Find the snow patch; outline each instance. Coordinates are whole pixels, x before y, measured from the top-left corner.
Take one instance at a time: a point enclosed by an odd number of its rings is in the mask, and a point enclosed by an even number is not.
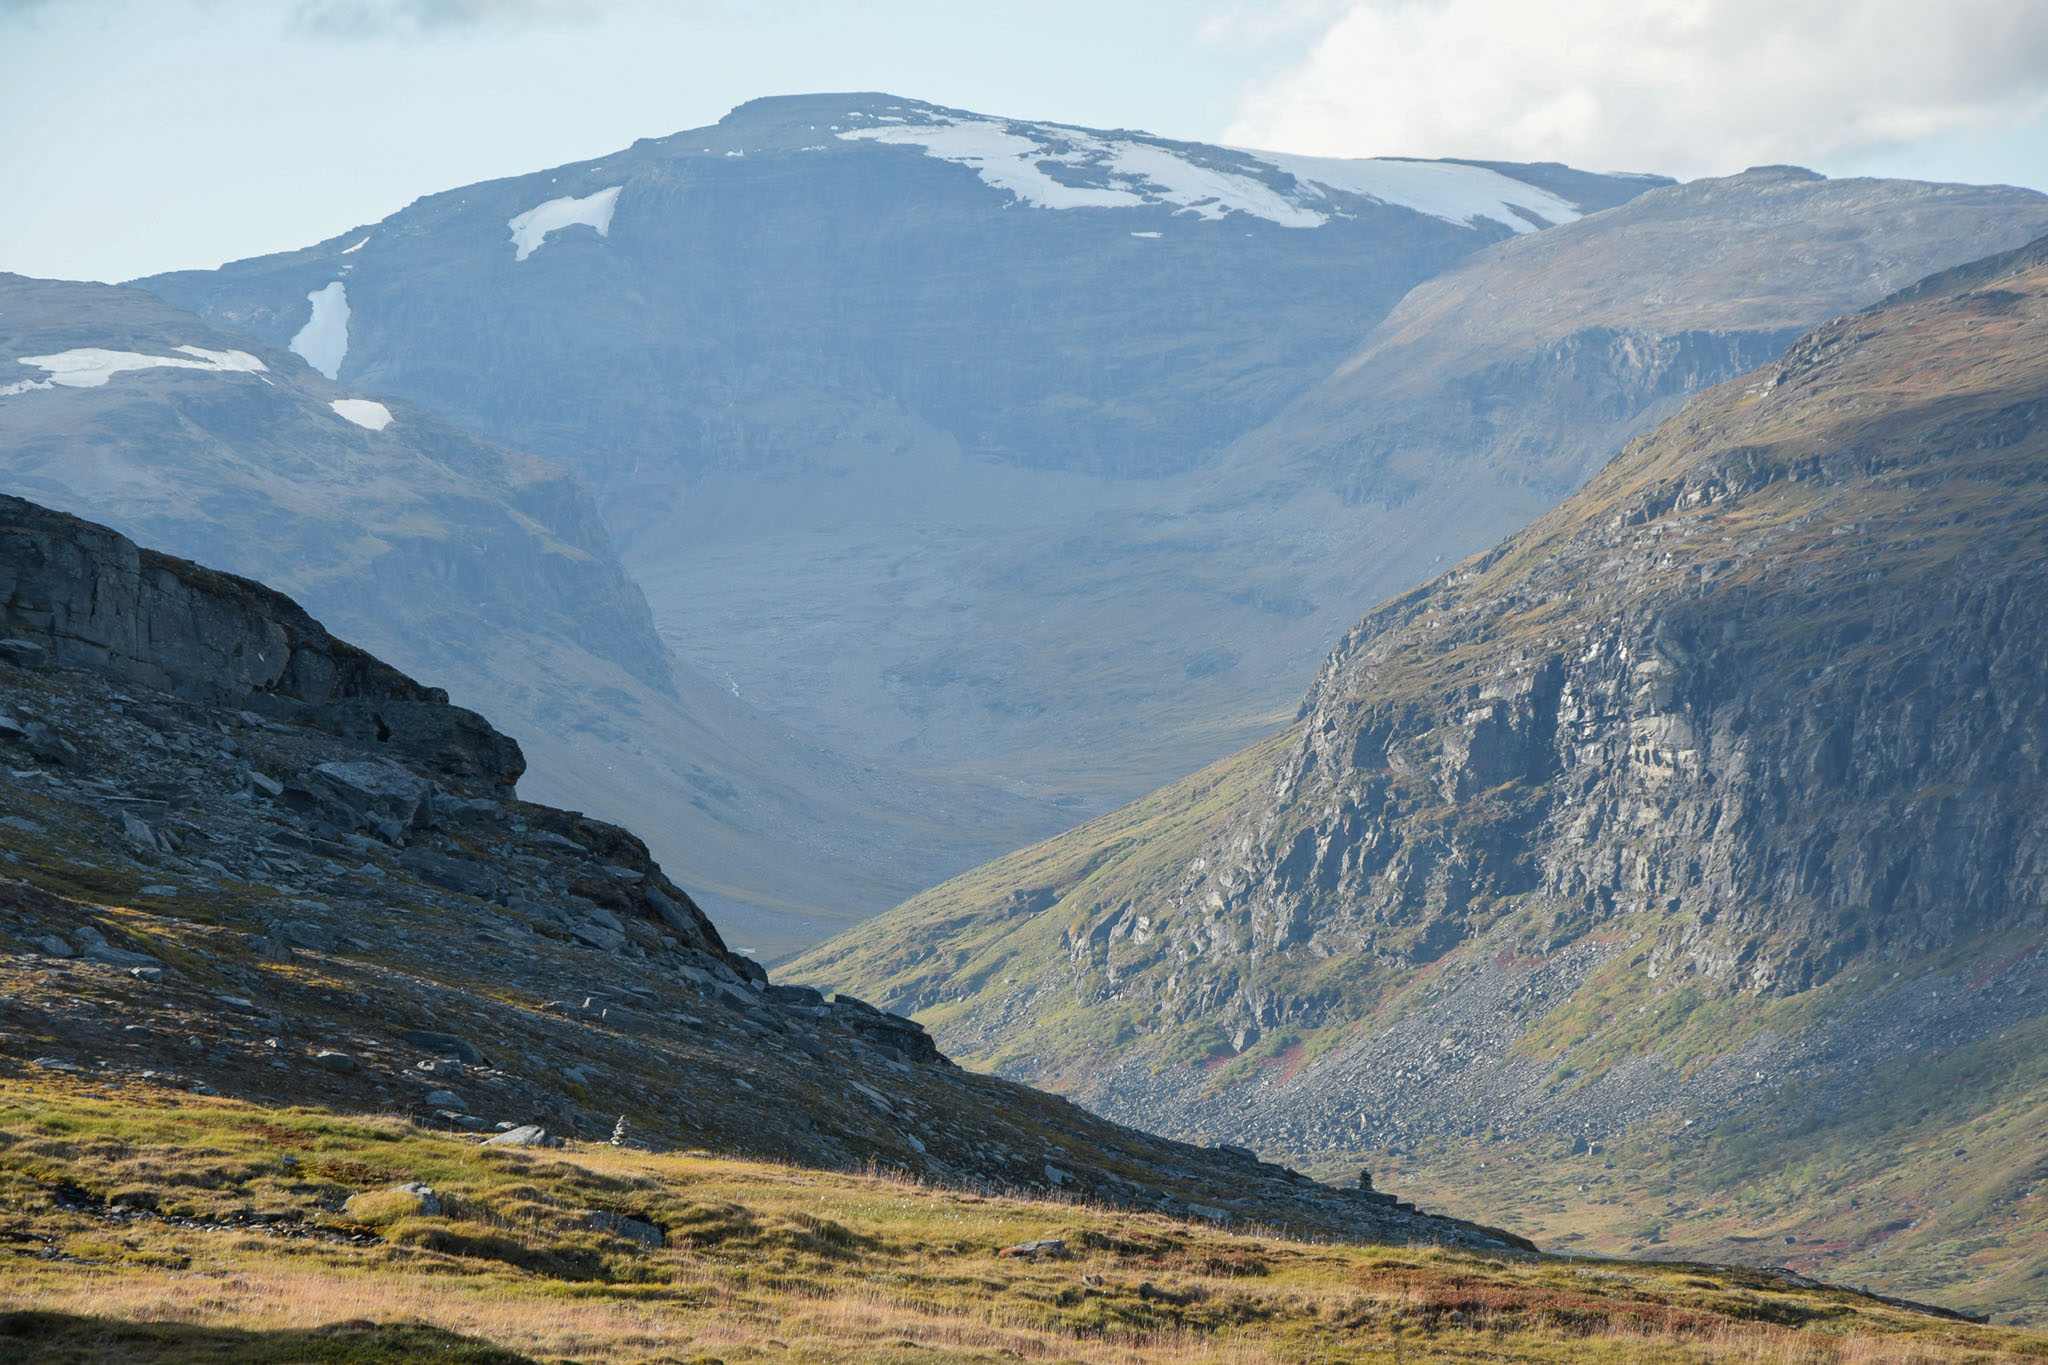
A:
[[[34,390],[57,388],[92,388],[104,386],[117,373],[154,368],[174,368],[218,372],[262,373],[266,368],[259,358],[239,350],[218,351],[187,345],[172,348],[180,354],[166,356],[100,348],[80,348],[52,354],[19,358],[19,363],[45,370],[47,378],[0,386],[0,397]]]
[[[392,414],[384,404],[373,400],[344,398],[331,401],[330,406],[337,415],[354,424],[372,431],[381,431],[393,421]]]
[[[289,349],[303,358],[310,366],[330,380],[336,379],[348,347],[348,323],[350,312],[343,281],[337,280],[307,295],[311,307],[308,320],[290,341]]]
[[[608,236],[609,227],[622,186],[613,186],[580,198],[571,196],[549,200],[507,221],[516,250],[515,261],[524,261],[541,246],[552,232],[576,225],[593,226],[599,236]]]
[[[367,235],[350,246],[342,249],[339,254],[351,254],[360,250],[368,243],[371,238]]]
[[[1134,231],[1129,234],[1133,238],[1154,239],[1159,239],[1163,237],[1163,233],[1156,231]]]
[[[840,139],[920,147],[928,156],[971,167],[984,182],[1028,205],[1047,209],[1122,208],[1161,204],[1212,222],[1238,213],[1297,229],[1316,228],[1348,213],[1340,195],[1363,197],[1468,227],[1491,221],[1520,234],[1581,217],[1575,205],[1547,191],[1481,167],[1429,161],[1317,158],[1239,149],[1210,153],[1140,135],[1100,134],[1077,128],[930,112],[902,122],[894,115],[848,115],[871,118],[870,125],[835,131]]]
[[[1520,235],[1534,231],[1540,226],[1514,210],[1518,208],[1553,226],[1582,217],[1578,207],[1554,194],[1487,168],[1448,162],[1377,159],[1324,158],[1258,151],[1249,153],[1269,165],[1289,173],[1313,194],[1326,189],[1359,195],[1464,226],[1492,220]]]

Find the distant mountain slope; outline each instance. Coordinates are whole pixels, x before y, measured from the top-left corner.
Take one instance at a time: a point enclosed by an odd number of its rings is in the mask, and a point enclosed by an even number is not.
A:
[[[1691,185],[1550,166],[1303,158],[1006,118],[862,93],[756,100],[712,127],[651,140],[594,161],[446,192],[310,249],[145,282],[174,301],[281,345],[296,341],[355,386],[402,395],[467,428],[562,461],[586,476],[665,636],[691,665],[770,715],[855,753],[1060,802],[1077,817],[1108,808],[1268,734],[1363,602],[1407,587],[1536,515],[1684,396],[1761,363],[1795,333],[1926,273],[2048,231],[2048,200],[2026,191],[1812,180],[1783,170]],[[1394,345],[1384,328],[1427,312],[1430,344]]]
[[[687,661],[771,714],[851,750],[1099,809],[1232,747],[1297,685],[1231,676],[1270,636],[1316,610],[1293,583],[1251,561],[1207,556],[1211,529],[1162,526],[1158,496],[1327,374],[1412,286],[1482,248],[1667,183],[1660,178],[1454,162],[1320,161],[970,113],[877,94],[755,100],[711,127],[646,141],[594,161],[443,193],[307,250],[141,282],[182,307],[333,364],[345,383],[405,397],[468,429],[563,462],[587,478],[666,635]]]
[[[2033,1051],[2048,1022],[2048,782],[2048,284],[2048,239],[1809,332],[1779,362],[1700,397],[1521,534],[1371,612],[1331,655],[1287,735],[1134,807],[937,889],[793,965],[792,972],[922,1012],[952,1050],[1068,1090],[1105,1112],[1302,1160],[1410,1163],[1411,1177],[1483,1201],[1491,1178],[1522,1192],[1544,1230],[1608,1249],[1649,1246],[1776,1259],[2012,1310],[2048,1308],[2038,1146],[2025,1115],[2048,1097]]]
[[[533,759],[527,791],[646,828],[657,853],[699,888],[738,944],[770,952],[882,907],[966,864],[976,848],[989,857],[1058,826],[1055,813],[1000,794],[912,782],[794,735],[673,661],[585,493],[568,472],[475,438],[403,403],[365,399],[310,372],[297,356],[203,322],[141,291],[0,276],[0,464],[0,485],[119,525],[181,552],[289,586],[339,627],[471,704],[500,713]]]
[[[1898,181],[1829,180],[1793,167],[1762,167],[1734,176],[1654,189],[1607,211],[1491,246],[1414,289],[1327,378],[1229,448],[1177,507],[1183,519],[1214,526],[1225,559],[1248,559],[1264,544],[1266,574],[1294,581],[1299,599],[1329,605],[1269,642],[1267,656],[1309,672],[1337,635],[1320,635],[1335,604],[1399,592],[1532,520],[1571,493],[1629,439],[1671,416],[1693,394],[1774,359],[1794,337],[1829,317],[1870,304],[1937,269],[2015,247],[2048,230],[2048,198],[2025,190]]]

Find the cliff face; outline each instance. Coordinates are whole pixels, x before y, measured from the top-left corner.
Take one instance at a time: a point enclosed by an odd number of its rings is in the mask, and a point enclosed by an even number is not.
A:
[[[526,766],[518,746],[472,712],[450,705],[444,690],[422,686],[363,651],[333,637],[296,603],[260,584],[147,550],[100,526],[0,495],[0,617],[20,658],[41,651],[58,665],[98,669],[162,692],[306,717],[324,728],[388,746],[445,779],[482,792],[507,793]]]
[[[1461,1170],[1453,1143],[1603,1144],[1638,1141],[1647,1184],[1696,1193],[1700,1230],[1664,1240],[1727,1255],[1742,1239],[1705,1216],[1723,1182],[1752,1180],[1760,1152],[1831,1142],[1843,1168],[1890,1148],[1901,1122],[1977,1131],[1994,1093],[2037,1084],[2013,1074],[1932,1103],[1871,1083],[2039,1032],[2048,887],[2048,689],[2040,669],[2048,621],[2048,251],[2038,245],[1809,332],[1779,362],[1702,396],[1523,533],[1371,613],[1333,650],[1287,736],[1137,807],[931,893],[797,967],[924,1014],[951,1048],[1071,1089],[1114,1114],[1309,1158],[1428,1151]],[[1747,1217],[1828,1224],[1833,1265],[1867,1253],[1885,1275],[1884,1241],[1862,1196],[1834,1188],[1795,1209],[1761,1203]],[[1983,1168],[1960,1141],[1997,1207],[2024,1198],[2028,1164]],[[1590,1244],[1628,1250],[1669,1210]],[[1917,1172],[1912,1199],[1954,1175]],[[2043,1231],[2017,1214],[2015,1248]]]
[[[1546,940],[1571,940],[1616,913],[1664,909],[1686,926],[1656,958],[1757,990],[1799,991],[1863,954],[1912,956],[2041,908],[2048,811],[2039,800],[2048,700],[2036,663],[2048,630],[2042,602],[2048,506],[2039,472],[2048,394],[2041,270],[2021,268],[1999,285],[1846,318],[1800,340],[1779,364],[1718,392],[1626,454],[1556,514],[1449,577],[1373,612],[1333,654],[1305,704],[1302,737],[1262,798],[1232,825],[1175,899],[1209,927],[1182,929],[1184,950],[1198,956],[1237,923],[1268,953],[1339,941],[1350,951],[1429,962],[1522,898],[1550,909]]]

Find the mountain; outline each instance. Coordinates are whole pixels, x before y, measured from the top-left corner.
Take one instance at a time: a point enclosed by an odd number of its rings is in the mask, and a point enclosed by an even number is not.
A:
[[[665,635],[687,662],[772,716],[851,751],[1097,811],[1235,746],[1297,687],[1231,676],[1275,631],[1317,611],[1284,576],[1209,553],[1213,527],[1181,525],[1159,499],[1331,371],[1410,288],[1483,247],[1612,205],[1667,181],[1530,166],[1394,160],[1320,161],[970,113],[872,93],[755,100],[712,127],[649,140],[593,161],[442,193],[306,250],[139,282],[210,320],[298,350],[360,391],[401,396],[468,430],[563,463],[587,480]],[[1350,615],[1316,624],[1314,654]]]
[[[1525,531],[1369,613],[1333,651],[1287,732],[1141,803],[919,897],[790,969],[922,1014],[956,1054],[1062,1088],[1112,1116],[1247,1145],[1321,1169],[1362,1160],[1450,1198],[1514,1202],[1541,1236],[1610,1251],[1774,1260],[2027,1316],[2048,1307],[2038,1147],[2048,854],[2048,699],[2038,664],[2048,635],[2048,238],[1944,275],[1801,336],[1778,362],[1700,396]]]
[[[1362,603],[1409,587],[1542,512],[1688,394],[1762,364],[1793,335],[1939,269],[2048,231],[2048,200],[2028,191],[1821,179],[1782,169],[1692,184],[1499,163],[1308,159],[980,114],[871,93],[756,100],[717,123],[576,165],[450,191],[305,250],[142,282],[212,320],[306,352],[361,390],[400,395],[469,430],[564,463],[587,481],[665,636],[690,665],[783,723],[877,761],[1056,802],[1075,819],[1110,808],[1270,733]]]
[[[314,373],[297,355],[202,321],[138,290],[0,276],[0,364],[22,377],[0,385],[0,485],[75,512],[88,513],[185,554],[284,584],[354,636],[469,703],[501,715],[532,757],[527,792],[644,826],[657,853],[693,883],[742,945],[769,953],[893,902],[949,874],[1064,824],[1058,812],[992,791],[906,779],[881,765],[850,759],[767,719],[673,659],[581,484],[564,469],[476,438],[396,399],[374,400]]]
[[[1542,514],[1578,488],[1628,440],[1673,415],[1693,394],[1775,359],[1796,336],[1830,317],[1872,304],[1936,270],[2016,247],[2048,230],[2048,200],[2027,190],[1900,181],[1827,178],[1795,167],[1759,167],[1738,175],[1649,190],[1624,204],[1545,232],[1503,241],[1416,287],[1329,376],[1226,451],[1189,514],[1231,508],[1260,535],[1281,527],[1334,527],[1351,540],[1344,553],[1323,552],[1314,596],[1398,592],[1430,575],[1430,564],[1477,552]]]
[[[728,949],[699,909],[627,830],[516,798],[521,749],[478,716],[329,633],[292,601],[260,585],[140,548],[106,528],[0,496],[0,946],[0,1062],[154,1096],[160,1113],[182,1093],[358,1114],[405,1114],[429,1129],[525,1133],[506,1142],[544,1148],[549,1134],[685,1145],[834,1169],[884,1165],[915,1178],[1339,1237],[1503,1250],[1526,1243],[1363,1190],[1330,1188],[1239,1151],[1191,1147],[1112,1125],[1064,1101],[949,1065],[917,1025],[846,997],[768,983],[765,970]],[[342,1179],[375,1187],[374,1166]]]

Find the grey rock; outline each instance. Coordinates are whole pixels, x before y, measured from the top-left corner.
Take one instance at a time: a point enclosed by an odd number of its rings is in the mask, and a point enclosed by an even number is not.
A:
[[[317,1066],[337,1074],[354,1074],[362,1071],[362,1062],[351,1054],[333,1050],[324,1050],[315,1053],[311,1060]]]
[[[1068,1254],[1067,1244],[1061,1239],[1038,1239],[1008,1246],[999,1250],[997,1256],[1005,1258],[1022,1258],[1036,1261],[1044,1259],[1065,1259]]]
[[[32,940],[35,947],[46,956],[63,959],[68,959],[78,956],[77,949],[60,935],[50,934]]]
[[[410,1201],[410,1212],[416,1216],[432,1217],[442,1214],[443,1205],[436,1191],[425,1182],[406,1182],[380,1190],[367,1192],[351,1197],[344,1206],[345,1211],[358,1212],[374,1200],[380,1205],[387,1205],[392,1202],[389,1196],[398,1195]]]
[[[44,668],[49,662],[49,651],[44,645],[28,640],[8,638],[0,640],[0,663],[17,668],[34,670]]]
[[[521,1125],[504,1131],[487,1140],[484,1145],[491,1146],[524,1147],[556,1147],[562,1145],[561,1139],[554,1137],[546,1128],[536,1125]]]
[[[156,834],[146,822],[130,811],[124,810],[118,814],[123,836],[130,845],[139,850],[154,851],[159,847]]]
[[[401,866],[429,883],[443,889],[481,898],[488,897],[499,885],[499,876],[488,864],[472,859],[455,857],[427,848],[416,846],[404,850],[396,859]]]
[[[438,1031],[414,1029],[403,1031],[399,1036],[405,1042],[426,1051],[473,1066],[489,1066],[489,1060],[474,1044],[458,1036]]]
[[[430,1107],[466,1113],[467,1107],[466,1102],[459,1096],[447,1090],[435,1090],[426,1094],[423,1099],[423,1103]]]
[[[646,1218],[619,1214],[603,1210],[588,1210],[583,1215],[584,1223],[593,1229],[652,1248],[658,1249],[666,1244],[665,1230]]]
[[[34,756],[44,762],[57,765],[69,765],[78,762],[79,752],[69,740],[59,735],[42,721],[29,721],[23,727],[23,741]]]

